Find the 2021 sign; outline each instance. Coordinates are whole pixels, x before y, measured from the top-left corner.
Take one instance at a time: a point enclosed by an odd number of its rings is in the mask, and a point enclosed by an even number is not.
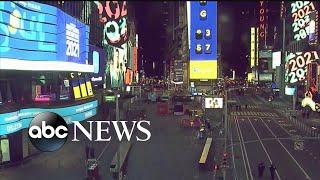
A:
[[[286,82],[291,83],[295,83],[299,81],[302,81],[306,79],[307,65],[316,60],[319,59],[318,52],[316,51],[309,51],[311,52],[307,52],[301,53],[303,52],[293,54],[292,52],[289,56],[291,58],[287,61],[286,68]]]
[[[294,36],[294,40],[299,41],[306,38],[309,33],[309,26],[310,18],[309,14],[313,12],[315,10],[315,6],[313,2],[307,1],[296,1],[292,3],[291,4],[291,17],[293,18],[293,22],[291,25],[293,29]]]

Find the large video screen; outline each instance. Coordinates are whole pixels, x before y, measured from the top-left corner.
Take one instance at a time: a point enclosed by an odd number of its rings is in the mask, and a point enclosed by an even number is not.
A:
[[[205,98],[205,108],[223,108],[223,98]]]
[[[190,51],[190,79],[217,79],[217,2],[211,1],[188,1],[187,4],[188,19],[188,23]]]
[[[290,10],[289,8],[291,20],[290,18],[293,35],[293,40],[295,41],[299,41],[304,39],[307,38],[310,33],[310,27],[310,23],[312,20],[311,16],[310,16],[312,12],[316,10],[316,2],[314,1],[294,1],[290,2]],[[315,34],[313,33],[311,33],[311,34]],[[312,27],[312,22],[311,25]]]
[[[0,4],[0,69],[33,70],[44,70],[93,72],[93,66],[88,65],[88,57],[89,27],[83,23],[57,8],[51,6],[30,1],[2,1]]]
[[[286,65],[285,67],[286,71],[285,80],[287,83],[292,84],[301,81],[305,81],[306,79],[307,65],[317,60],[319,60],[319,56],[317,51],[306,51],[308,52],[303,52],[291,53],[287,56],[286,57]]]

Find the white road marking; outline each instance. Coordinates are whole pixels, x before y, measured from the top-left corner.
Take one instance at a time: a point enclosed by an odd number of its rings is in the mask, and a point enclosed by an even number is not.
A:
[[[253,180],[252,171],[250,165],[250,164],[247,153],[246,147],[244,143],[244,139],[242,134],[240,126],[236,118],[236,125],[237,125],[239,129],[238,130],[238,134],[240,135],[239,138],[241,137],[241,141],[239,142],[243,142],[241,144],[243,145],[244,151],[245,156],[247,161],[249,171],[251,179],[252,180]],[[249,179],[247,172],[247,169],[246,171],[247,179]]]
[[[236,116],[234,119],[237,132],[240,144],[240,148],[242,155],[244,165],[247,179],[249,179],[248,173],[247,170],[247,166],[245,158],[244,151],[242,146],[244,146],[244,145],[241,139],[238,127],[238,120]],[[249,165],[250,167],[250,164]]]
[[[270,132],[276,139],[278,142],[288,154],[300,169],[304,174],[305,175],[307,179],[311,179],[310,177],[300,165],[296,160],[287,149],[281,142],[274,133],[265,122],[261,119],[261,121],[267,128]]]
[[[260,137],[258,133],[255,128],[251,122],[249,118],[248,117],[249,122],[253,129],[256,135],[257,136],[260,143],[270,162],[270,164],[273,164],[268,152],[267,151],[263,143],[262,142]],[[276,169],[276,174],[279,180],[281,180],[280,176],[279,175],[277,170]]]

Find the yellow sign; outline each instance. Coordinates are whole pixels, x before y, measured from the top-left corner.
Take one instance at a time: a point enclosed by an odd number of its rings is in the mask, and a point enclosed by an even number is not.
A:
[[[256,63],[257,68],[259,64],[259,53],[258,55],[259,51],[259,37],[260,36],[256,35],[256,60],[257,58]],[[257,26],[256,30],[256,34],[259,34],[259,29]]]
[[[256,48],[255,47],[256,43],[255,42],[255,27],[251,27],[251,39],[250,46],[251,44],[250,53],[250,66],[251,68],[254,67],[255,63]]]
[[[86,84],[88,95],[91,96],[93,95],[93,93],[91,81],[87,81]]]
[[[253,78],[253,73],[249,73],[248,72],[247,77],[248,82],[252,82]]]
[[[217,60],[208,60],[204,61],[200,60],[194,61],[195,60],[190,60],[190,79],[217,79],[218,72],[217,65]]]

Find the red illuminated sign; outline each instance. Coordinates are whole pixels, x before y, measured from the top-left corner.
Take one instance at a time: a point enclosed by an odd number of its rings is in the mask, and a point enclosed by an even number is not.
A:
[[[138,48],[137,47],[133,47],[133,65],[134,63],[133,68],[134,66],[133,70],[134,72],[138,71],[138,63],[137,65],[138,61],[137,52]]]
[[[259,37],[260,41],[259,39],[260,44],[264,44],[265,38],[266,24],[265,22],[266,16],[265,1],[259,1],[260,6],[259,11]]]

